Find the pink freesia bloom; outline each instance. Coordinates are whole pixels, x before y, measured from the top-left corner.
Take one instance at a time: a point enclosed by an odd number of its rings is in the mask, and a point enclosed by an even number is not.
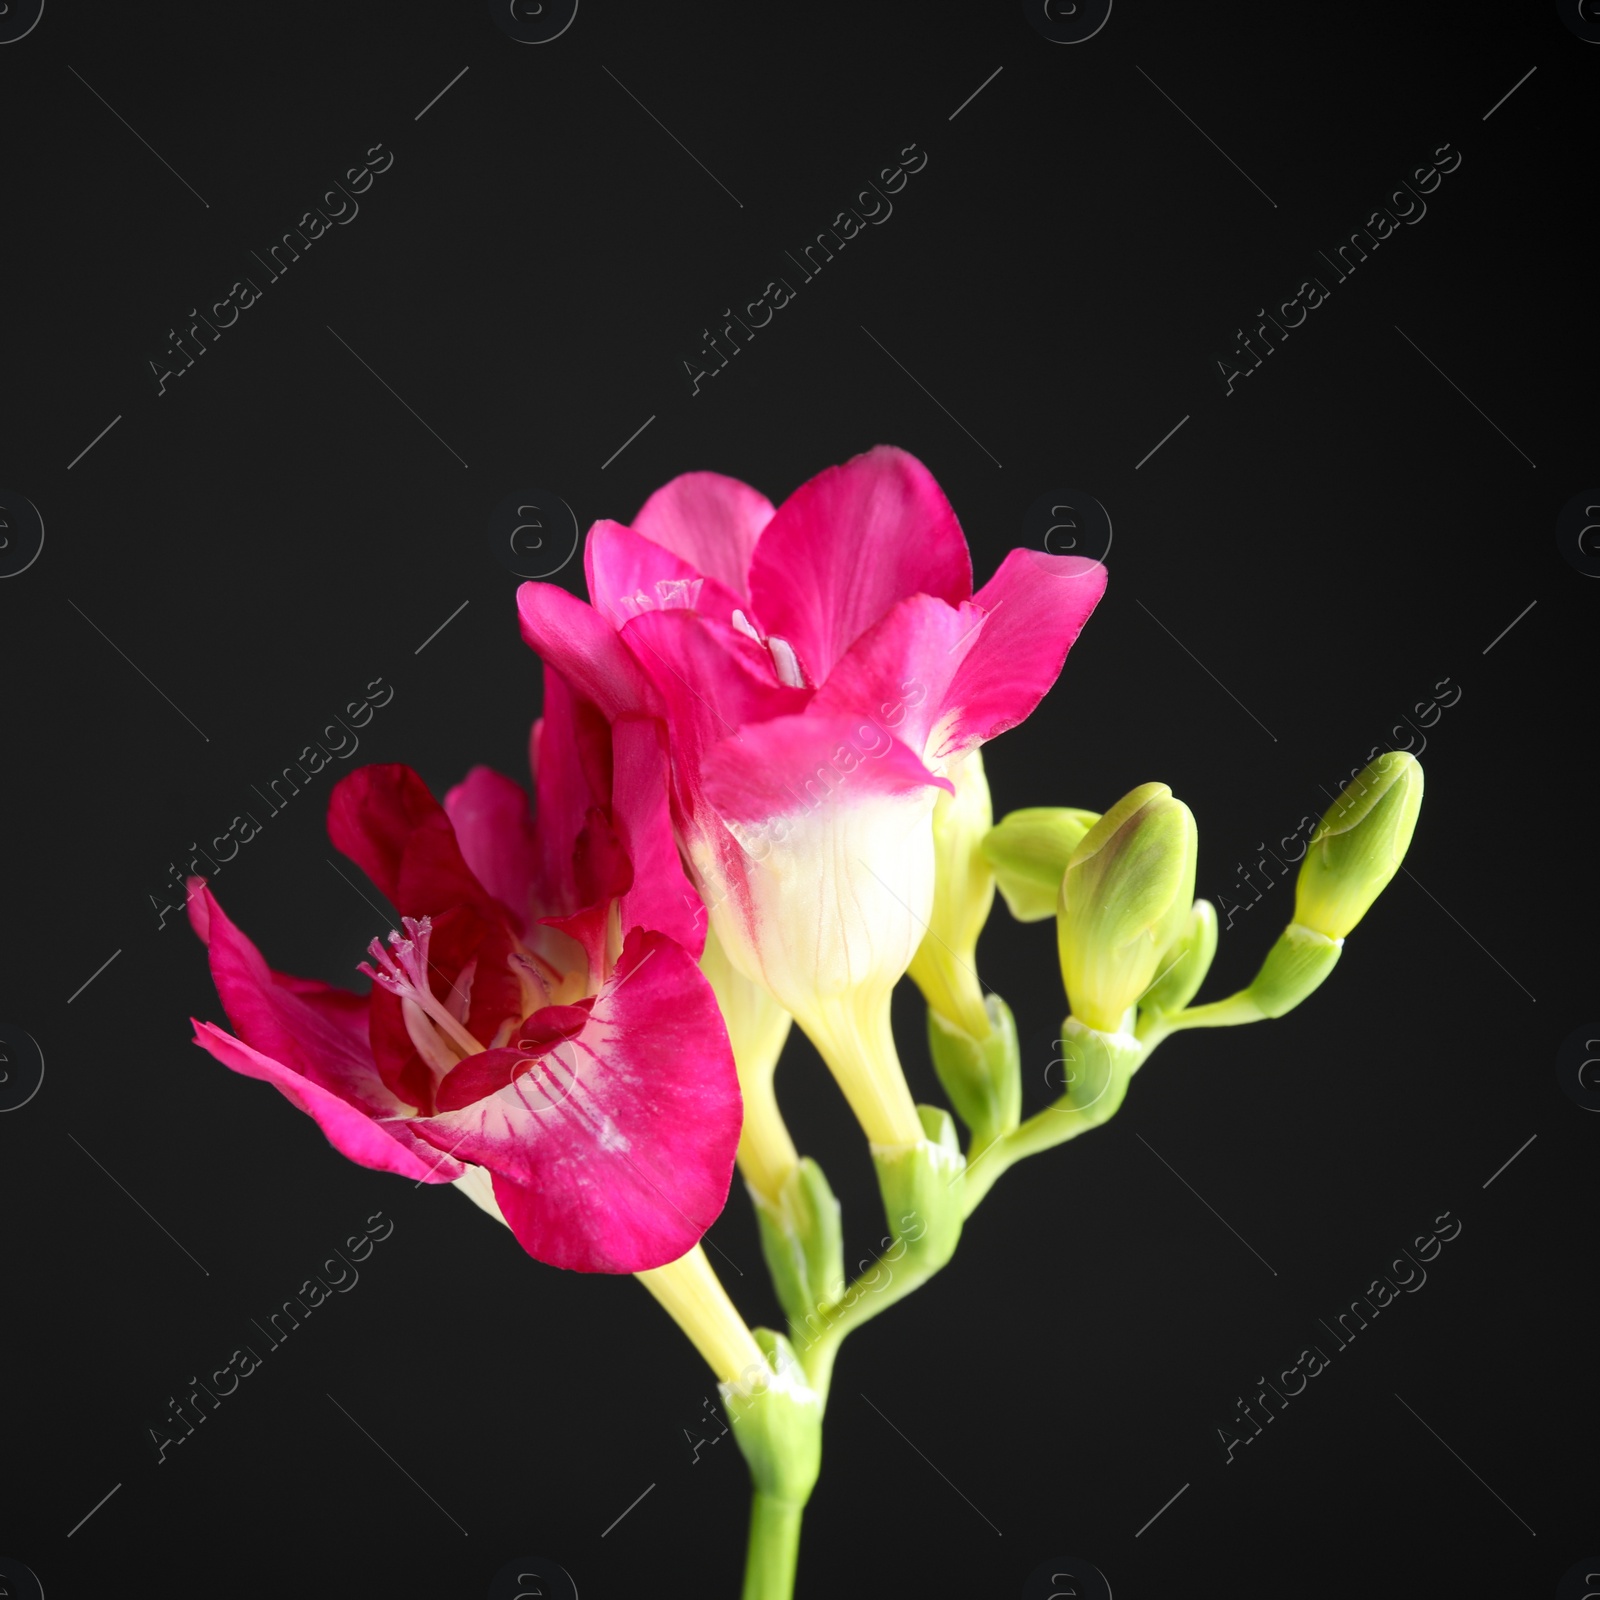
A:
[[[967,546],[954,512],[928,471],[905,451],[881,446],[806,482],[777,509],[749,485],[708,471],[683,474],[652,494],[629,526],[602,520],[589,530],[585,558],[589,605],[550,584],[524,583],[518,594],[524,639],[610,717],[658,716],[670,729],[673,818],[679,840],[730,961],[795,1015],[829,1063],[872,1141],[888,1147],[923,1138],[889,1035],[888,998],[925,934],[934,888],[933,806],[939,790],[955,792],[967,754],[1028,716],[1058,676],[1068,650],[1105,588],[1099,562],[1016,549],[975,595]]]
[[[329,836],[403,913],[404,934],[370,944],[372,988],[367,997],[272,971],[199,879],[193,880],[191,920],[208,947],[213,978],[236,1035],[197,1021],[195,1041],[236,1072],[268,1081],[315,1119],[334,1146],[359,1164],[438,1184],[486,1169],[501,1214],[528,1253],[562,1268],[619,1273],[658,1267],[690,1251],[726,1202],[743,1113],[733,1059],[713,993],[695,963],[703,941],[671,830],[659,723],[646,720],[607,722],[547,671],[545,716],[532,732],[538,826],[517,783],[480,766],[439,803],[407,766],[371,765],[345,776],[330,797]]]

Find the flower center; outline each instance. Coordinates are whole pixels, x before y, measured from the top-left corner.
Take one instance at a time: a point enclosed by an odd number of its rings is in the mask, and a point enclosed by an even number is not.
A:
[[[433,993],[428,978],[428,949],[431,936],[431,919],[402,917],[407,938],[392,929],[388,936],[390,949],[386,951],[377,937],[369,943],[369,951],[378,966],[363,962],[357,969],[403,1001],[409,1001],[464,1055],[479,1053],[485,1049]]]

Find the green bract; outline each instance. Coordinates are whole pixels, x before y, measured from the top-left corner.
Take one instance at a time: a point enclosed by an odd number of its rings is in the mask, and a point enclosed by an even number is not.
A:
[[[1186,929],[1164,958],[1163,969],[1139,1002],[1141,1012],[1173,1013],[1188,1005],[1202,984],[1215,955],[1218,938],[1217,912],[1208,900],[1200,899],[1194,902]]]
[[[942,1087],[977,1142],[986,1144],[1014,1129],[1020,1120],[1021,1094],[1020,1057],[1015,1020],[1001,997],[991,994],[985,999],[991,1030],[981,1041],[928,1007],[928,1036],[931,1056]]]

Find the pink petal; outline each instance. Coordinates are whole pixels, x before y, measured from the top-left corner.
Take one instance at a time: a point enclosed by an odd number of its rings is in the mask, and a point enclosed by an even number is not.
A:
[[[618,968],[597,997],[583,1031],[542,1058],[537,1067],[485,1100],[414,1124],[426,1139],[492,1171],[497,1202],[524,1248],[540,1260],[579,1271],[634,1272],[674,1261],[697,1241],[725,1204],[743,1115],[733,1058],[714,997],[691,956],[662,935],[635,931],[629,935]]]
[[[730,622],[735,609],[749,606],[745,598],[714,578],[704,576],[678,555],[634,530],[610,521],[598,521],[590,530],[585,549],[585,569],[591,602],[617,629],[642,612],[653,610],[690,609]]]
[[[607,946],[613,903],[626,893],[633,881],[633,869],[621,840],[605,810],[592,806],[573,851],[574,891],[579,910],[563,916],[542,918],[545,924],[562,932],[583,948],[591,983],[597,987],[607,967]]]
[[[522,1023],[516,1043],[506,1047],[489,1050],[464,1058],[441,1082],[436,1103],[440,1112],[456,1111],[505,1089],[532,1070],[558,1045],[579,1035],[587,1023],[592,1004],[587,1002],[577,1006],[546,1006]],[[566,1082],[559,1066],[555,1070],[558,1082]]]
[[[743,725],[800,711],[812,698],[812,691],[779,684],[769,653],[763,646],[729,626],[685,612],[658,612],[641,615],[626,626],[621,637],[654,678],[671,733],[675,779],[693,786],[702,751],[737,732]]]
[[[725,820],[751,826],[829,803],[847,805],[881,795],[902,795],[932,784],[953,793],[953,784],[929,771],[913,751],[874,722],[859,717],[805,713],[746,728],[736,738],[723,741],[706,754],[701,773],[706,799]]]
[[[956,607],[924,594],[901,601],[851,645],[809,707],[808,715],[852,715],[883,730],[919,754],[924,754],[930,735],[947,710],[951,684],[986,625],[986,613],[972,601]]]
[[[761,628],[786,640],[796,651],[810,683],[820,685],[853,642],[900,600],[921,592],[957,605],[971,597],[971,565],[966,543],[954,513],[931,474],[912,455],[881,445],[808,481],[783,503],[761,535],[751,565],[750,590]]]
[[[523,638],[546,662],[558,670],[580,697],[593,702],[609,719],[624,714],[650,714],[658,709],[649,680],[622,643],[610,622],[595,609],[555,585],[529,582],[517,589],[517,600]]]
[[[546,663],[544,671],[544,711],[535,728],[534,764],[537,797],[535,839],[538,861],[535,898],[540,916],[568,916],[584,906],[575,878],[574,853],[591,808],[608,800],[612,784],[610,724],[594,704],[576,697],[566,679]]]
[[[273,974],[252,942],[233,924],[209,890],[202,886],[210,935],[208,951],[213,981],[229,1019],[245,1043],[299,1076],[372,1116],[391,1116],[410,1109],[383,1084],[362,1031],[354,1025],[354,1007],[328,1001],[328,990],[295,992]]]
[[[749,599],[748,572],[759,535],[775,513],[769,500],[742,481],[711,472],[684,473],[653,493],[631,522],[634,531],[679,556],[698,572],[714,580],[747,604]]]
[[[537,861],[533,821],[528,794],[515,781],[484,766],[477,766],[444,796],[443,804],[468,869],[487,891],[516,914],[518,932],[524,931],[530,916]]]
[[[273,985],[301,998],[325,1023],[347,1035],[352,1049],[363,1056],[366,1052],[369,1004],[367,996],[317,980],[268,969]],[[187,908],[192,927],[206,946],[210,944],[211,912],[216,903],[208,892],[205,878],[197,876],[187,879]]]
[[[360,767],[339,780],[330,797],[327,827],[333,846],[357,864],[392,903],[397,903],[401,859],[412,831],[432,817],[443,815],[441,807],[418,774],[404,764],[376,764]]]
[[[669,768],[659,723],[630,719],[615,724],[615,771],[611,813],[632,866],[632,885],[622,900],[621,920],[623,928],[643,928],[665,934],[697,958],[704,948],[706,909],[684,870],[672,824],[669,800]]]
[[[417,1138],[406,1119],[379,1120],[210,1023],[191,1020],[195,1028],[195,1042],[235,1072],[273,1084],[294,1106],[312,1117],[339,1153],[365,1167],[390,1172],[415,1180],[437,1183],[454,1181],[466,1168]]]
[[[949,688],[948,705],[957,714],[942,748],[932,753],[936,760],[963,751],[1022,722],[1034,709],[1061,673],[1065,657],[1104,591],[1108,575],[1102,563],[1081,557],[1058,556],[1027,549],[1010,551],[996,574],[974,599],[989,615]]]

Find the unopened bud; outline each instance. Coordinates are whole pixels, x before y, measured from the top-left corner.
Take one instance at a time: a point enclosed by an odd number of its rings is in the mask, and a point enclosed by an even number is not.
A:
[[[1072,1014],[1089,1027],[1106,1032],[1118,1032],[1127,1012],[1160,974],[1165,957],[1186,930],[1192,911],[1198,835],[1192,813],[1164,784],[1151,783],[1131,791],[1096,822],[1075,849],[1062,882],[1057,927],[1061,969]]]
[[[1399,868],[1414,831],[1423,793],[1423,770],[1411,755],[1390,751],[1372,761],[1347,787],[1326,815],[1308,847],[1297,882],[1295,922],[1332,940],[1342,940],[1357,924]]]
[[[1100,816],[1093,812],[1070,808],[1032,807],[1011,812],[983,838],[982,850],[994,871],[996,881],[1014,919],[1023,922],[1041,921],[1056,914],[1061,882],[1073,852]]]

